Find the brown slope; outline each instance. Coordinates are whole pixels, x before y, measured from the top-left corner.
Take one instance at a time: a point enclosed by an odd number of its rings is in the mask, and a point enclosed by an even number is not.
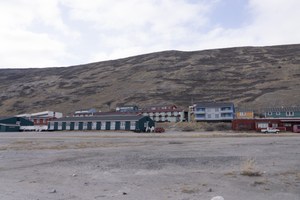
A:
[[[104,111],[115,109],[118,104],[136,104],[141,108],[154,104],[169,104],[174,103],[180,107],[186,108],[194,101],[233,101],[237,107],[253,108],[262,112],[264,107],[293,106],[300,106],[299,100],[300,88],[299,84],[300,76],[300,45],[288,45],[264,47],[251,47],[231,48],[189,52],[169,51],[154,53],[115,60],[61,68],[27,69],[1,69],[0,78],[0,115],[11,115],[49,110],[61,111],[65,115],[71,115],[76,109],[93,108]]]

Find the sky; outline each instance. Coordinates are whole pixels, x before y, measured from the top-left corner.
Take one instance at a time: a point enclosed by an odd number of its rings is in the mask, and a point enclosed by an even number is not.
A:
[[[298,44],[300,40],[300,0],[294,0],[41,0],[0,0],[0,68],[29,68],[62,67],[116,59],[144,54],[169,50],[190,51],[232,47],[251,46],[266,46],[290,44]]]

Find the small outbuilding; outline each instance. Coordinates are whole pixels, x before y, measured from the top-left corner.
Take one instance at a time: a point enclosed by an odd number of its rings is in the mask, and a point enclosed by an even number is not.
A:
[[[154,121],[150,117],[141,115],[121,114],[116,115],[97,115],[85,117],[66,117],[53,120],[48,122],[48,130],[131,130],[140,129],[141,131],[145,131],[147,127],[155,126]]]
[[[17,132],[19,131],[21,126],[33,126],[34,124],[34,123],[28,120],[21,117],[5,116],[0,116],[0,132]]]

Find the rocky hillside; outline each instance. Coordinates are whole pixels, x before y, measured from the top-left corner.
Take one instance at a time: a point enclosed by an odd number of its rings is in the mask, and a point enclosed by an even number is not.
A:
[[[65,115],[71,115],[77,109],[95,108],[97,110],[105,111],[114,110],[116,106],[124,104],[135,104],[142,108],[155,104],[175,104],[185,109],[194,102],[201,101],[234,102],[237,108],[254,108],[256,112],[262,113],[264,107],[300,106],[300,45],[289,45],[265,47],[248,47],[219,49],[189,52],[173,51],[158,52],[121,59],[75,66],[58,68],[28,69],[0,69],[0,115],[12,115],[49,110],[61,112]]]

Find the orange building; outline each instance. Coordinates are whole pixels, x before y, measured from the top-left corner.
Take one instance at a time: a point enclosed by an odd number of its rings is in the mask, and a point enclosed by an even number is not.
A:
[[[253,109],[237,109],[235,110],[236,116],[237,119],[246,118],[254,118],[254,113]]]

